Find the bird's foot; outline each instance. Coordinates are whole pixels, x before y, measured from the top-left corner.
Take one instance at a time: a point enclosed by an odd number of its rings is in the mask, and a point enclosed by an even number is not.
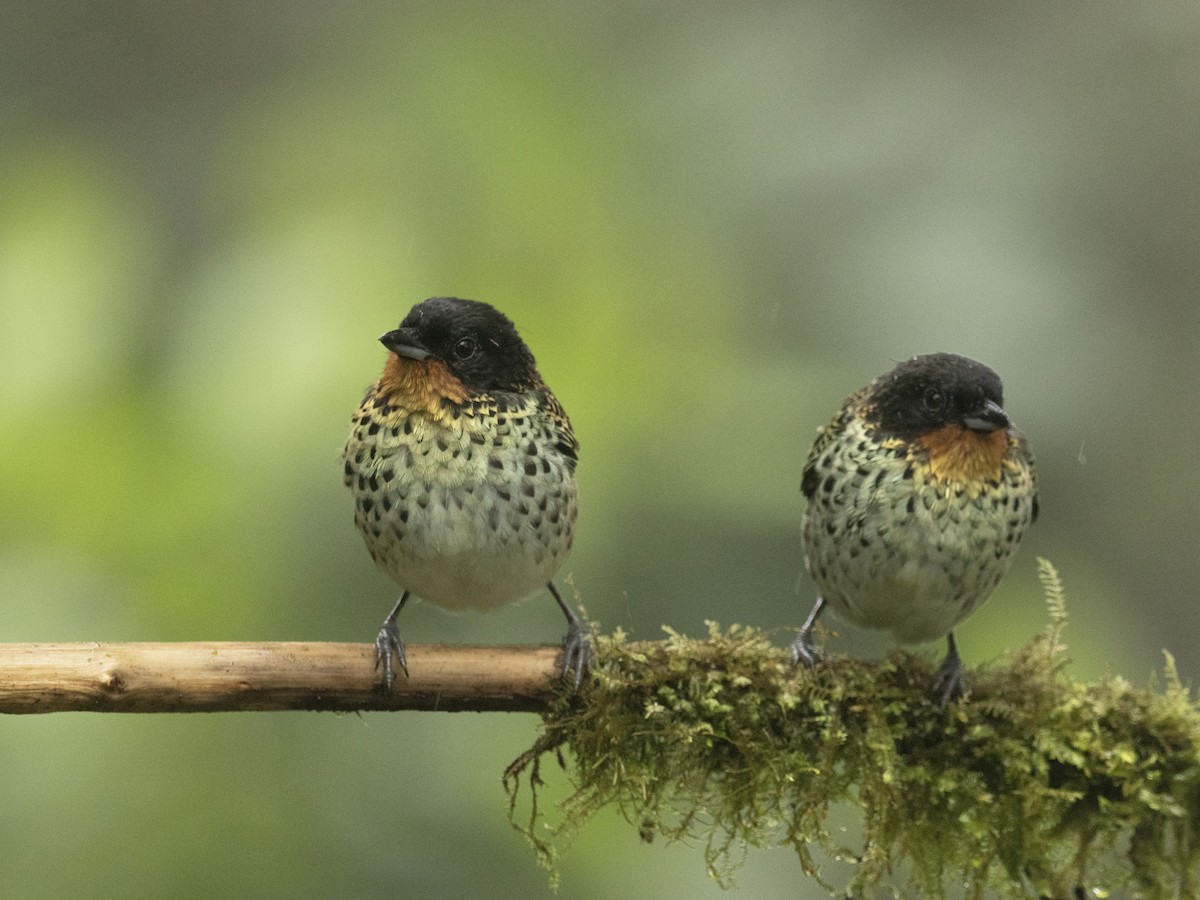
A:
[[[960,700],[967,694],[967,681],[964,667],[958,653],[952,636],[950,636],[948,653],[935,674],[932,684],[932,689],[942,708],[947,707],[950,702]]]
[[[409,674],[404,645],[399,635],[395,617],[389,617],[380,629],[374,642],[375,652],[375,670],[383,669],[382,684],[385,690],[390,693],[393,689],[395,678],[395,670],[393,666],[393,655],[407,678]]]
[[[806,628],[801,630],[791,645],[791,656],[793,666],[804,665],[811,670],[815,669],[822,657],[820,651],[813,645],[811,630]]]
[[[583,673],[587,668],[594,654],[594,648],[585,622],[566,604],[552,580],[545,585],[568,622],[568,629],[563,641],[564,654],[563,661],[563,674],[568,675],[574,671],[574,685],[577,689],[581,683]]]
[[[563,675],[569,675],[574,672],[574,684],[576,688],[580,686],[583,674],[588,667],[594,653],[592,641],[585,624],[579,618],[572,618],[563,641],[564,654],[563,669]]]
[[[802,663],[811,670],[815,669],[817,664],[821,661],[821,654],[814,645],[812,639],[812,631],[825,605],[823,597],[818,595],[812,608],[791,646],[791,652],[793,667]]]

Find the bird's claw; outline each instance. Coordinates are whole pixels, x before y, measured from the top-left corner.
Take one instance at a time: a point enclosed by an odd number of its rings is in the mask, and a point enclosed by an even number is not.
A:
[[[573,619],[570,623],[563,642],[564,653],[563,664],[563,675],[568,676],[574,671],[574,685],[577,689],[580,686],[583,674],[594,655],[594,650],[590,636],[585,625],[577,619]]]
[[[824,597],[818,595],[812,608],[791,646],[792,666],[797,666],[802,663],[810,670],[814,670],[821,659],[821,654],[813,644],[812,632],[825,604]]]
[[[945,657],[935,674],[932,684],[932,690],[940,705],[943,709],[947,707],[951,701],[961,700],[966,694],[967,684],[964,667],[956,651],[952,652]]]
[[[398,628],[394,619],[389,619],[379,631],[374,643],[375,653],[375,668],[377,672],[382,666],[383,672],[382,683],[386,691],[390,693],[393,689],[395,678],[395,671],[392,660],[394,655],[406,678],[409,675],[404,645],[398,633]]]
[[[811,631],[803,628],[791,644],[791,655],[793,667],[803,664],[812,671],[821,660],[821,654],[814,645],[812,640]]]
[[[959,700],[967,694],[967,680],[966,671],[963,667],[958,645],[954,640],[953,630],[946,638],[946,655],[934,676],[934,694],[944,710],[952,700]]]

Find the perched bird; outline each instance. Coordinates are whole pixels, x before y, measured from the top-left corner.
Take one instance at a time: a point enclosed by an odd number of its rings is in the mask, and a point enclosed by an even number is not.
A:
[[[344,481],[356,500],[355,523],[376,563],[402,587],[402,593],[375,640],[376,664],[389,691],[394,682],[393,656],[407,676],[407,659],[395,620],[411,594],[448,609],[492,609],[547,588],[567,619],[564,668],[578,683],[593,653],[584,623],[564,602],[552,580],[571,548],[577,512],[576,467],[579,447],[567,415],[538,372],[534,357],[508,318],[486,303],[438,296],[416,304],[397,328],[378,338],[390,352],[381,376],[369,389],[355,413],[343,455]]]
[[[826,604],[855,626],[890,631],[901,643],[921,643],[947,636],[947,654],[936,675],[933,688],[943,704],[963,695],[966,684],[952,629],[987,599],[1007,570],[1026,529],[1038,516],[1038,500],[1033,458],[1025,438],[1013,429],[1003,406],[1001,379],[987,366],[956,354],[939,353],[907,359],[848,398],[831,422],[820,430],[803,469],[802,492],[807,501],[802,530],[805,564],[818,589],[817,601],[792,646],[793,661],[813,666],[818,659],[810,633]]]

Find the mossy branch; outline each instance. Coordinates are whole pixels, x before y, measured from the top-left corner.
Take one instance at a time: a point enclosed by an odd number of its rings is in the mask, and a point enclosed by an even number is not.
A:
[[[781,844],[793,848],[804,871],[832,892],[855,897],[880,886],[932,896],[984,896],[1071,898],[1126,891],[1149,897],[1197,897],[1200,887],[1200,709],[1179,680],[1169,655],[1162,684],[1139,691],[1117,675],[1084,685],[1063,675],[1063,591],[1052,565],[1039,561],[1052,621],[1046,631],[1009,659],[972,671],[968,700],[943,710],[928,695],[933,666],[921,657],[899,653],[880,663],[833,657],[814,674],[796,670],[762,631],[736,626],[695,640],[669,631],[666,642],[629,642],[619,635],[601,639],[594,676],[577,695],[564,690],[551,705],[538,741],[505,772],[511,817],[552,872],[558,846],[604,806],[617,806],[644,838],[699,839],[711,874],[725,884],[750,847]],[[549,824],[538,802],[547,753],[564,765],[569,750],[574,790]],[[829,821],[830,810],[840,805],[861,809],[861,834],[850,849]],[[850,861],[844,884],[833,884],[833,860]]]

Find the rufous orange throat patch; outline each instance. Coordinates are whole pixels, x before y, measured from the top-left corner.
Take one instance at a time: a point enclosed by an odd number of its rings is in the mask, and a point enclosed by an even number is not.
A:
[[[997,481],[1001,478],[1002,464],[1009,445],[1009,437],[1006,428],[984,433],[977,432],[956,424],[945,426],[918,439],[918,443],[928,451],[932,475],[941,482],[951,481],[967,483],[983,481]]]
[[[420,361],[391,353],[380,378],[380,393],[402,407],[414,411],[423,411],[437,419],[444,412],[441,400],[445,399],[457,404],[462,404],[468,399],[469,393],[462,381],[454,375],[442,361],[429,357]]]

